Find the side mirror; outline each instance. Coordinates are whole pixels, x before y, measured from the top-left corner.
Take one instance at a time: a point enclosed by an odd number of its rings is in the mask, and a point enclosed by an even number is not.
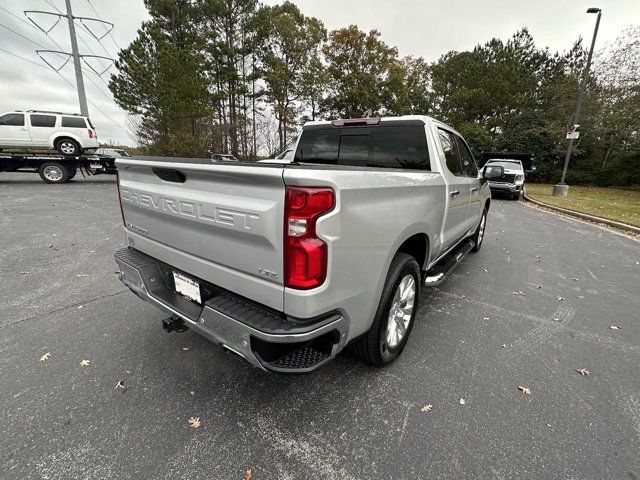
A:
[[[487,165],[484,169],[483,174],[483,178],[488,179],[494,179],[502,177],[504,173],[504,169],[502,166],[496,165]]]

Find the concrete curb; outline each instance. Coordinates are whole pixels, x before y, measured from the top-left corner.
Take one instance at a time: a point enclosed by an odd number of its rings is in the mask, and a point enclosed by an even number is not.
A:
[[[534,204],[575,217],[592,222],[603,224],[622,230],[638,234],[640,234],[640,228],[622,223],[587,214],[548,204],[531,198],[523,194],[524,199]]]

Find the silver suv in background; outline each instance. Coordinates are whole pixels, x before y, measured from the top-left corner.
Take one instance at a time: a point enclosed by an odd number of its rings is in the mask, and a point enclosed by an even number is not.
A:
[[[76,156],[86,151],[93,151],[99,147],[98,137],[95,129],[89,118],[76,114],[36,110],[22,111],[6,112],[0,115],[0,150],[4,148],[17,148],[21,149],[44,148],[54,149],[64,155]]]

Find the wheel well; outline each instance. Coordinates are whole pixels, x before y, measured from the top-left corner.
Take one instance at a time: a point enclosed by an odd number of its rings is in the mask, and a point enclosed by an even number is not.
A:
[[[56,147],[57,148],[59,142],[63,141],[64,140],[68,140],[72,141],[78,145],[79,147],[80,145],[80,143],[76,140],[71,137],[67,136],[59,136],[61,137],[56,137],[53,142],[55,148]]]
[[[422,270],[425,266],[429,249],[429,240],[426,234],[420,233],[412,236],[405,240],[398,250],[398,252],[402,252],[410,255],[414,257]]]

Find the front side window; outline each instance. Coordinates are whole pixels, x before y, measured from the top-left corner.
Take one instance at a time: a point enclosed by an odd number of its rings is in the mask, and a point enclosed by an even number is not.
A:
[[[13,126],[24,126],[24,114],[18,113],[10,113],[4,115],[0,117],[0,125]]]
[[[54,127],[56,122],[56,117],[51,115],[44,115],[32,114],[30,117],[30,122],[32,127]]]
[[[386,126],[383,125],[369,128],[351,127],[304,130],[302,134],[295,156],[295,160],[300,163],[317,163],[349,166],[430,170],[430,162],[427,146],[425,131],[423,125],[400,125]]]
[[[78,117],[64,117],[63,115],[62,119],[61,124],[62,127],[73,128],[87,128],[84,118]]]
[[[441,144],[445,155],[446,165],[447,169],[455,176],[466,176],[466,172],[462,170],[454,135],[450,132],[440,129],[438,129]]]
[[[476,178],[478,177],[478,169],[474,159],[469,149],[461,137],[457,137],[458,148],[463,167],[463,169],[469,177]]]

